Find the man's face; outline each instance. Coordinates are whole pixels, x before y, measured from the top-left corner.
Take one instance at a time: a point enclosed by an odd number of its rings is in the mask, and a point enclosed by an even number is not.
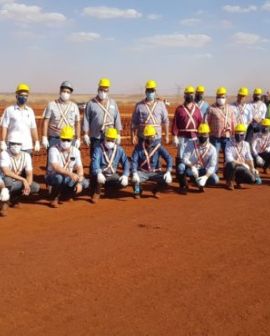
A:
[[[240,95],[238,95],[238,102],[240,103],[244,103],[246,100],[246,96]]]

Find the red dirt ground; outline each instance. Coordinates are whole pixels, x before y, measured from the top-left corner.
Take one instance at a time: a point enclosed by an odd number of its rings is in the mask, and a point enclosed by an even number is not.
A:
[[[265,178],[263,186],[249,186],[244,190],[227,191],[221,188],[208,189],[205,194],[191,193],[187,196],[175,194],[176,184],[159,200],[153,199],[150,191],[140,200],[133,200],[130,187],[117,199],[101,199],[97,205],[90,204],[86,196],[76,201],[63,204],[59,209],[47,208],[47,201],[42,199],[35,204],[23,204],[22,209],[10,209],[8,217],[0,219],[0,263],[1,267],[0,284],[0,336],[68,335],[127,336],[183,335],[198,336],[205,335],[248,336],[269,335],[270,321],[270,235],[269,218],[270,178]]]
[[[87,195],[73,202],[64,203],[59,209],[50,209],[46,200],[42,199],[33,204],[24,203],[21,209],[9,209],[8,217],[0,219],[0,336],[159,336],[265,336],[270,334],[270,229],[269,222],[270,176],[264,176],[264,186],[247,186],[245,190],[226,191],[222,187],[209,189],[203,194],[193,192],[186,196],[179,196],[176,183],[157,201],[148,190],[140,200],[132,199],[130,187],[119,198],[113,199],[101,199],[97,205],[89,204]],[[36,173],[43,173],[39,166],[44,166],[44,155],[34,157],[35,166],[39,167]]]

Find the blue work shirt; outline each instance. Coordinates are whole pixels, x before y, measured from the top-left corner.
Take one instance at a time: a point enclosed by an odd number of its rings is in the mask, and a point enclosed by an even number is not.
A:
[[[149,171],[147,163],[146,163],[141,167],[142,164],[146,161],[146,157],[143,146],[144,142],[143,142],[135,146],[131,159],[131,167],[132,173],[136,172],[141,169],[144,170],[151,172],[151,171]],[[160,146],[156,151],[152,157],[150,159],[150,164],[151,170],[154,171],[158,169],[160,169],[160,158],[164,159],[167,165],[166,171],[171,171],[172,169],[173,164],[173,160],[172,158],[166,149],[161,145]],[[160,141],[157,139],[155,142],[148,147],[146,147],[146,149],[149,155],[154,150],[156,146],[160,144]]]
[[[98,175],[96,174],[101,173],[108,167],[108,163],[106,160],[104,153],[104,148],[108,158],[110,159],[113,153],[113,149],[107,149],[104,144],[103,146],[99,144],[94,150],[93,156],[91,164],[92,174],[94,175]],[[115,156],[112,165],[112,167],[116,173],[117,170],[120,163],[123,169],[123,175],[129,176],[130,170],[130,164],[127,156],[123,148],[122,147],[117,145],[117,148]],[[113,174],[114,173],[109,170],[105,173],[109,173]]]

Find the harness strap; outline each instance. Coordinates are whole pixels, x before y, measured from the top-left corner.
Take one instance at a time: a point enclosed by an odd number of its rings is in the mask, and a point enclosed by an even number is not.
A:
[[[115,173],[115,169],[113,168],[113,164],[116,154],[117,149],[117,145],[114,145],[113,151],[111,157],[109,158],[106,151],[105,146],[104,148],[103,143],[101,146],[105,160],[107,164],[107,167],[103,170],[105,171],[112,170],[110,171],[114,174]]]
[[[113,125],[113,122],[108,120],[108,118],[109,116],[112,121],[112,116],[109,110],[110,102],[110,100],[107,101],[107,103],[106,107],[101,104],[95,97],[94,100],[103,111],[104,113],[103,121],[101,130],[103,131],[107,128],[105,127],[108,126]]]
[[[146,163],[147,164],[148,172],[151,171],[156,171],[151,169],[151,159],[160,147],[161,145],[160,143],[156,145],[156,146],[150,153],[149,155],[145,146],[145,144],[143,141],[143,147],[144,153],[146,158],[140,166],[140,170],[141,168],[142,170]]]
[[[189,118],[185,129],[191,131],[191,129],[189,129],[189,127],[192,123],[193,125],[193,129],[194,129],[198,130],[196,128],[196,124],[193,116],[196,110],[196,106],[194,103],[191,111],[189,111],[184,105],[183,107]]]

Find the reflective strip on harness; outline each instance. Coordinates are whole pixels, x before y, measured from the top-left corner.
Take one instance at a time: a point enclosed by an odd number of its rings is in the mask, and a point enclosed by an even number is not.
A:
[[[234,146],[234,148],[238,158],[240,162],[245,163],[246,160],[245,159],[243,156],[242,152],[244,147],[244,142],[240,148],[239,149],[236,143]]]
[[[211,147],[209,142],[206,146],[200,146],[200,148],[199,148],[196,142],[193,142],[196,155],[200,164],[204,169],[206,165],[206,163],[204,159],[208,153]],[[203,153],[200,152],[200,149],[204,149],[203,150]]]
[[[145,171],[152,172],[158,171],[162,169],[151,169],[151,163],[150,161],[151,159],[160,147],[161,145],[160,143],[152,150],[150,154],[149,155],[145,147],[145,143],[143,143],[143,147],[145,156],[146,158],[144,162],[140,165],[140,169]],[[147,164],[147,170],[144,169],[145,164]]]
[[[22,172],[25,166],[26,158],[26,156],[24,152],[21,152],[19,157],[17,158],[11,155],[10,157],[11,163],[12,168],[11,169],[16,175],[20,175]]]
[[[196,122],[195,121],[193,116],[196,110],[196,105],[194,104],[192,109],[191,112],[184,106],[183,107],[188,116],[188,120],[185,129],[181,129],[178,131],[185,132],[197,132]],[[190,126],[193,127],[194,128],[190,128]],[[191,125],[192,123],[192,126]]]
[[[60,146],[58,145],[56,146],[59,151],[61,160],[63,165],[64,170],[65,169],[68,169],[69,163],[72,161],[70,160],[72,153],[72,147],[70,150],[67,157],[65,157],[63,152],[62,151]]]
[[[238,119],[237,122],[240,123],[245,123],[244,116],[246,105],[246,104],[242,105],[237,105],[236,108],[238,109],[239,113]]]
[[[263,153],[266,149],[268,146],[270,142],[270,134],[268,134],[263,144],[261,144],[260,153]]]
[[[57,106],[60,113],[60,118],[59,122],[57,126],[58,129],[60,129],[62,128],[64,123],[69,126],[71,126],[67,118],[67,115],[70,110],[71,104],[71,102],[68,103],[66,107],[65,104],[60,104],[59,100],[55,102]],[[63,108],[64,106],[64,110]]]
[[[104,132],[107,126],[113,126],[112,116],[109,110],[110,102],[110,100],[108,100],[106,107],[101,104],[95,97],[94,100],[98,105],[104,112],[103,122],[101,130]],[[112,121],[107,121],[108,119],[109,117],[111,120]]]
[[[103,143],[101,146],[105,160],[107,164],[107,167],[104,169],[102,170],[105,172],[109,170],[111,170],[112,174],[116,173],[115,172],[115,169],[113,168],[113,164],[116,154],[117,149],[117,145],[115,143],[111,157],[109,158],[106,152],[106,150],[104,146],[103,147]]]

